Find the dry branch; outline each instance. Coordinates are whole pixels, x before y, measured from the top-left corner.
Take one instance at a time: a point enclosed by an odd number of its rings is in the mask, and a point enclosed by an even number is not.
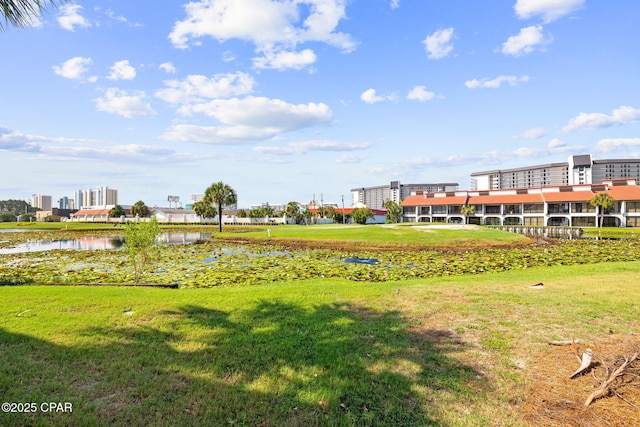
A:
[[[598,388],[589,396],[585,402],[585,406],[589,406],[594,400],[604,396],[611,392],[615,392],[615,387],[611,386],[617,378],[621,377],[625,374],[631,363],[638,359],[640,352],[636,352],[631,358],[624,357],[624,362],[616,369],[611,373],[607,367],[607,374],[604,380]]]
[[[580,367],[574,372],[571,374],[569,378],[573,378],[582,373],[586,370],[591,366],[592,358],[592,351],[591,349],[587,349],[583,354],[582,356],[581,363]]]

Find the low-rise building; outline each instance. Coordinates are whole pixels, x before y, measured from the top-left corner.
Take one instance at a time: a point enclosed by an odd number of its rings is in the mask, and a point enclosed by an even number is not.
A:
[[[612,209],[604,212],[604,226],[640,226],[640,187],[635,179],[606,180],[600,184],[587,184],[479,191],[471,190],[433,193],[415,192],[403,201],[403,222],[436,222],[459,223],[467,222],[486,225],[558,226],[596,226],[600,212],[598,207],[593,206],[588,202],[600,193],[607,193],[617,202]],[[474,206],[474,214],[464,215],[463,206]]]

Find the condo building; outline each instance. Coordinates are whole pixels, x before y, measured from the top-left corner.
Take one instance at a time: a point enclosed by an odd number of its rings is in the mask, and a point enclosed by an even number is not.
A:
[[[118,190],[109,188],[104,186],[91,189],[79,190],[74,193],[75,208],[79,209],[96,208],[105,208],[108,206],[115,206],[118,202]]]
[[[525,188],[585,184],[597,184],[607,180],[633,178],[640,181],[640,159],[615,159],[593,160],[590,154],[570,156],[567,162],[545,164],[518,168],[471,173],[471,189],[481,191],[502,189]]]
[[[510,189],[455,191],[434,193],[414,192],[402,202],[403,212],[403,222],[422,222],[471,223],[487,225],[506,225],[538,227],[543,226],[598,226],[597,218],[602,214],[604,226],[640,227],[640,189],[635,178],[606,180],[599,184],[560,185],[543,187]],[[602,212],[589,202],[599,193],[609,194],[616,202],[612,209]],[[473,213],[464,215],[463,206],[473,206]]]
[[[401,200],[408,196],[413,192],[417,191],[430,192],[452,191],[458,189],[458,183],[411,184],[401,184],[400,181],[391,181],[389,185],[370,187],[355,188],[351,190],[352,196],[352,206],[365,205],[372,209],[384,209],[384,204],[387,200],[391,200],[399,204]]]

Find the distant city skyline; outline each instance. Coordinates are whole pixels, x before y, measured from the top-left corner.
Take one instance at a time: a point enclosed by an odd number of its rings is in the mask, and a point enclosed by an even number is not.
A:
[[[8,26],[0,35],[4,62],[0,111],[0,199],[28,199],[33,194],[52,195],[54,202],[80,189],[107,186],[119,189],[118,202],[126,206],[142,199],[148,206],[166,206],[168,195],[178,195],[182,202],[220,180],[237,190],[239,206],[309,201],[321,192],[328,203],[340,203],[352,188],[376,186],[391,182],[458,182],[461,189],[471,188],[471,172],[564,161],[569,154],[593,153],[594,158],[640,158],[640,57],[638,53],[640,2],[577,0],[479,2],[384,0],[201,0],[169,2],[160,7],[149,0],[114,2],[75,0],[49,9],[38,26],[19,30]]]

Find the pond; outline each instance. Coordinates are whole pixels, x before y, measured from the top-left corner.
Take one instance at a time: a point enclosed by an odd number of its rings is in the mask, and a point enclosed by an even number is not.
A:
[[[30,252],[40,252],[52,250],[100,250],[121,248],[124,244],[124,237],[81,237],[83,238],[60,240],[34,240],[19,244],[13,247],[0,249],[0,254],[14,254]],[[167,232],[160,235],[159,241],[168,244],[188,244],[209,238],[212,233],[190,232]]]

